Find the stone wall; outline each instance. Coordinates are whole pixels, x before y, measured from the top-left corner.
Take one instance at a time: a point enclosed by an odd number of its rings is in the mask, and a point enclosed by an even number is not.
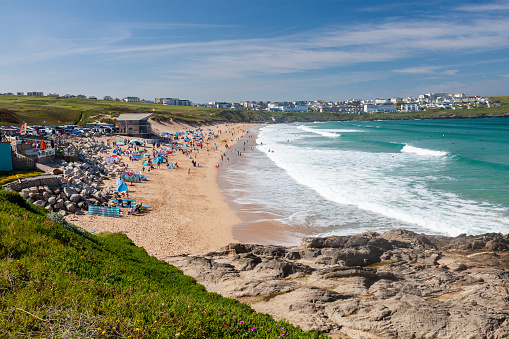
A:
[[[41,176],[26,178],[15,181],[4,185],[4,187],[8,187],[17,192],[20,192],[22,189],[31,187],[42,186],[58,186],[62,183],[58,176],[54,175],[41,175]]]

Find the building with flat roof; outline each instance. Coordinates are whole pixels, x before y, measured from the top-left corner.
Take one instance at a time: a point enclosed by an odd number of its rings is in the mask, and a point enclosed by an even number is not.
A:
[[[366,113],[370,113],[389,112],[395,112],[396,110],[396,104],[364,104],[364,112]]]
[[[140,98],[138,97],[126,97],[122,99],[122,101],[127,102],[140,102]]]
[[[152,131],[148,120],[153,113],[132,113],[130,114],[121,114],[117,119],[119,125],[119,129],[118,133],[122,135],[137,137],[146,138],[151,137]]]

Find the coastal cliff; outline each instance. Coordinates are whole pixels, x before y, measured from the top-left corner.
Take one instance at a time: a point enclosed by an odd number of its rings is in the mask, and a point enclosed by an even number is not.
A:
[[[289,247],[268,245],[232,244],[221,249],[201,256],[185,255],[163,258],[169,263],[179,268],[205,286],[208,291],[249,303],[256,311],[270,314],[276,319],[285,319],[303,329],[324,331],[332,337],[357,338],[509,338],[509,235],[493,234],[450,237],[425,235],[403,230],[393,230],[382,234],[370,232],[348,236],[334,236],[323,238],[305,238],[299,247]]]

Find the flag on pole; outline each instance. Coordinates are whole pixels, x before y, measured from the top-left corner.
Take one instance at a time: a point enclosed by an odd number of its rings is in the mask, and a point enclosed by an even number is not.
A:
[[[23,125],[22,123],[20,130],[20,132],[18,133],[22,134],[23,132],[24,123]]]

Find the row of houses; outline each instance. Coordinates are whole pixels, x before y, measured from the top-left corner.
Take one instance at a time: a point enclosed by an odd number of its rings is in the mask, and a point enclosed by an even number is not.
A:
[[[359,114],[383,112],[410,112],[422,110],[428,108],[440,108],[447,109],[470,108],[481,105],[490,105],[490,99],[478,96],[471,96],[465,93],[427,93],[422,94],[417,97],[394,97],[386,99],[379,98],[366,100],[367,99],[353,99],[337,102],[320,100],[308,101],[275,102],[265,101],[243,101],[238,103],[220,102],[210,102],[206,104],[193,104],[190,100],[175,98],[155,98],[154,101],[142,99],[138,97],[132,96],[125,97],[121,99],[108,96],[104,96],[102,100],[109,101],[120,101],[134,103],[153,103],[165,105],[211,107],[223,109],[229,109],[262,110],[274,112],[339,112],[355,114]],[[99,100],[94,96],[87,96],[80,94],[76,95],[66,94],[62,97],[69,98],[80,98],[84,99]],[[43,96],[44,92],[26,92],[30,96]],[[46,96],[53,96],[58,97],[59,93],[51,93]],[[24,95],[24,92],[17,92],[16,95]],[[14,95],[14,93],[3,93],[9,95]]]

